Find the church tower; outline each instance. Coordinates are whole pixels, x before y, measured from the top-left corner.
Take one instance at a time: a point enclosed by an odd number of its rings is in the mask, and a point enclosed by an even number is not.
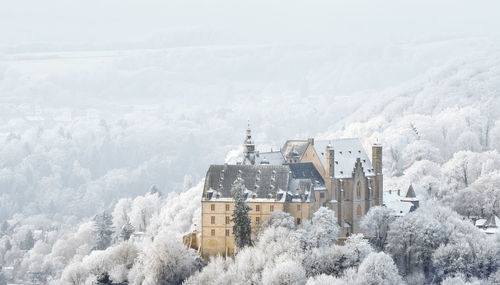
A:
[[[243,160],[242,164],[247,164],[254,165],[255,163],[255,145],[252,140],[251,133],[250,125],[249,123],[246,132],[246,138],[243,143]]]

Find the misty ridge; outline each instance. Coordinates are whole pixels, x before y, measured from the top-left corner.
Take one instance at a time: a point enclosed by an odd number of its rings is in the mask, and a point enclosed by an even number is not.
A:
[[[487,235],[473,224],[478,217],[500,217],[500,40],[468,24],[469,18],[448,36],[444,26],[437,25],[435,35],[425,26],[426,35],[408,40],[403,28],[375,34],[364,41],[336,26],[334,39],[326,39],[330,28],[321,21],[331,16],[317,7],[308,12],[320,15],[308,27],[316,27],[317,35],[311,35],[296,22],[292,25],[303,38],[294,42],[295,34],[285,32],[285,24],[301,13],[299,7],[291,4],[283,21],[273,26],[274,16],[263,11],[262,22],[254,24],[244,12],[235,12],[233,28],[210,18],[211,26],[198,23],[191,27],[168,11],[168,22],[153,27],[149,21],[162,18],[160,11],[154,12],[133,30],[134,24],[121,19],[115,20],[131,30],[104,40],[110,31],[90,35],[108,20],[101,10],[79,39],[74,31],[84,24],[69,21],[67,29],[33,36],[33,41],[0,27],[6,38],[0,44],[0,284],[436,284],[500,284],[500,234]],[[343,245],[332,244],[339,232],[331,211],[321,211],[303,226],[296,226],[286,213],[276,214],[260,229],[253,246],[244,249],[232,258],[202,259],[199,253],[182,245],[183,235],[200,229],[203,184],[208,165],[233,161],[239,154],[249,120],[258,151],[278,150],[286,139],[360,138],[366,150],[376,141],[383,146],[384,190],[412,184],[422,205],[418,210],[395,220],[386,208],[376,208],[364,217],[364,227],[372,235],[375,231],[382,241],[353,234]],[[352,26],[353,31],[369,34],[388,24],[366,28]],[[47,19],[39,29],[47,30],[58,22]],[[247,3],[243,6],[257,13],[259,9]],[[347,16],[334,23],[351,23]],[[281,4],[273,0],[270,7],[279,9]],[[187,19],[195,18],[203,13],[196,11]],[[133,13],[132,8],[121,8],[123,13]],[[67,11],[78,19],[80,11]],[[386,40],[396,34],[399,40]],[[143,33],[151,26],[151,34]]]

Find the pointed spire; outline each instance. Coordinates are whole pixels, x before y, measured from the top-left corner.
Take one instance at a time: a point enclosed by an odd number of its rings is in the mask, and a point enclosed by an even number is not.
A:
[[[243,160],[242,164],[255,164],[255,146],[252,140],[250,125],[250,124],[249,120],[248,123],[246,133],[246,137],[243,143]]]

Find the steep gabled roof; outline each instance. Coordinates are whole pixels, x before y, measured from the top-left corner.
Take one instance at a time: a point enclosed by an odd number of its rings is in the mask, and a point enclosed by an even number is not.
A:
[[[281,153],[282,153],[284,157],[286,157],[293,152],[296,152],[296,155],[298,155],[298,157],[302,157],[306,150],[309,144],[308,140],[287,140],[281,149]]]
[[[327,166],[326,157],[326,148],[329,144],[334,151],[334,159],[335,163],[334,170],[335,168],[334,178],[351,178],[357,158],[360,158],[364,173],[366,177],[375,176],[375,174],[370,160],[366,152],[359,139],[355,138],[343,138],[345,139],[323,140],[314,141],[314,148],[325,170]]]
[[[408,189],[406,194],[406,198],[416,198],[416,194],[412,185],[411,183]]]

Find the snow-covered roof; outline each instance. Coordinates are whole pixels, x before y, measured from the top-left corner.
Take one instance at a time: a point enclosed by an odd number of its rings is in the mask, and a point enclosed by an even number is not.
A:
[[[344,139],[322,140],[314,141],[314,148],[325,170],[327,166],[326,157],[326,148],[329,144],[334,151],[335,170],[334,178],[351,178],[357,158],[359,157],[366,177],[375,176],[372,164],[359,139],[355,138],[342,138]]]
[[[273,151],[271,152],[259,152],[255,159],[255,163],[256,165],[263,164],[277,165],[281,165],[285,163],[285,159],[280,151]]]
[[[252,165],[212,165],[207,172],[202,200],[213,200],[224,201],[232,199],[231,187],[235,180],[239,177],[241,178],[245,187],[245,197],[249,202],[253,201],[257,202],[272,201],[300,201],[304,202],[309,201],[312,190],[325,188],[324,180],[312,163],[298,163],[279,165],[270,165],[266,164]]]
[[[287,140],[280,150],[284,157],[289,156],[292,154],[292,156],[302,157],[302,156],[305,152],[309,144],[309,140]]]
[[[385,206],[393,210],[394,210],[396,216],[403,216],[409,213],[410,212],[413,205],[414,204],[409,201],[407,201],[403,200],[404,197],[399,196],[397,192],[398,191],[384,191],[383,194],[383,201]]]
[[[485,224],[487,220],[485,219],[478,219],[477,221],[476,219],[475,226],[478,227],[483,227]]]

